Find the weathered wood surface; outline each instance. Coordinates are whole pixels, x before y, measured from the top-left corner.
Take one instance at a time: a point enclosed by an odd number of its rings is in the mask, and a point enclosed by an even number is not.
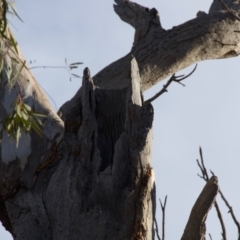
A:
[[[210,8],[209,13],[200,12],[196,13],[196,18],[167,30],[163,29],[160,22],[160,15],[156,9],[151,9],[143,7],[136,3],[124,0],[115,0],[114,10],[122,20],[128,23],[135,28],[135,34],[133,46],[129,53],[120,59],[108,65],[93,77],[94,83],[98,88],[117,89],[125,88],[129,85],[127,73],[132,56],[136,58],[139,66],[142,83],[142,91],[149,89],[160,81],[173,74],[197,62],[210,59],[221,59],[238,56],[240,52],[240,21],[233,17],[225,8],[219,0],[214,0]],[[228,7],[240,15],[240,4],[238,1],[224,0]],[[73,98],[62,107],[63,119],[66,111],[74,104],[76,99],[81,95],[79,91]],[[172,17],[170,12],[168,17]]]
[[[205,222],[207,218],[207,215],[212,206],[215,202],[216,196],[218,192],[219,188],[218,184],[218,180],[216,176],[212,176],[208,181],[204,187],[198,198],[195,203],[191,211],[189,218],[182,237],[181,240],[188,240],[192,239],[197,240],[205,240],[206,238],[206,226]]]
[[[149,9],[129,1],[115,0],[114,9],[121,19],[134,27],[136,31],[132,48],[127,55],[106,67],[91,79],[88,68],[84,73],[83,85],[72,99],[61,107],[62,118],[55,113],[30,72],[25,67],[14,89],[9,93],[4,79],[0,86],[0,117],[2,121],[11,110],[10,106],[19,92],[15,88],[19,88],[26,102],[39,112],[45,113],[48,117],[43,120],[43,139],[33,133],[27,140],[20,138],[19,149],[4,134],[0,149],[0,219],[5,227],[10,231],[16,240],[49,239],[57,240],[92,239],[153,239],[153,221],[155,209],[154,176],[151,166],[151,138],[153,114],[152,105],[143,105],[141,93],[168,76],[198,61],[231,57],[239,55],[240,22],[230,14],[218,0],[214,0],[208,14],[199,12],[196,18],[166,31],[161,26],[159,15],[156,9]],[[240,13],[239,1],[224,0],[236,14]],[[11,62],[6,56],[5,65],[11,67]],[[135,57],[139,65],[139,73],[136,61],[131,58]],[[24,61],[20,54],[19,58]]]
[[[154,174],[151,165],[151,152],[152,132],[153,110],[151,105],[143,106],[140,87],[140,77],[135,59],[132,59],[131,83],[128,89],[118,90],[104,90],[95,88],[88,69],[85,69],[80,100],[72,111],[68,113],[65,123],[65,135],[56,152],[55,160],[39,172],[35,184],[30,188],[20,188],[18,192],[9,199],[5,200],[5,204],[14,237],[19,240],[46,239],[60,240],[71,239],[153,239],[153,229],[155,194]]]

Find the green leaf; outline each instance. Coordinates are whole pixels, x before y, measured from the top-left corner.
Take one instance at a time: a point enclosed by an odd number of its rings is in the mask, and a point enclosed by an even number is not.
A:
[[[23,130],[27,130],[25,131],[29,132],[31,128],[31,123],[28,118],[28,120],[26,120],[22,118],[21,117],[21,121],[23,126]]]
[[[83,64],[83,62],[74,62],[76,63],[72,63],[68,66],[72,66],[79,65]]]
[[[35,121],[39,126],[43,126],[43,124],[41,120],[37,117],[33,116],[33,120],[31,121]]]
[[[19,104],[17,104],[16,111],[19,117],[22,118],[22,116],[21,105]]]
[[[0,74],[2,72],[4,63],[3,59],[1,59],[0,62]]]
[[[70,69],[74,69],[78,68],[78,66],[69,66]]]
[[[24,23],[24,22],[20,17],[16,11],[14,4],[12,2],[8,1],[8,3],[10,6],[15,15],[16,16],[17,16],[20,21]]]
[[[48,117],[46,115],[38,112],[32,111],[31,110],[31,115],[38,117]]]
[[[23,103],[23,108],[27,110],[25,111],[29,111],[28,112],[32,110],[31,106],[27,105],[29,104]]]
[[[35,121],[30,122],[32,123],[32,127],[35,132],[40,136],[42,136],[42,130],[41,129]]]
[[[22,112],[22,118],[27,121],[29,120],[29,118],[28,114],[26,114],[23,110]]]

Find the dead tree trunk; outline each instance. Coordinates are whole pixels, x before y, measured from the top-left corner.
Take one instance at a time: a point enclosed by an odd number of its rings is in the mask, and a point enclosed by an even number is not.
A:
[[[120,90],[104,90],[95,88],[88,69],[85,68],[80,98],[75,102],[75,107],[68,112],[66,117],[64,135],[58,146],[55,145],[43,155],[37,168],[34,160],[30,156],[25,163],[22,158],[10,164],[15,173],[19,165],[26,168],[25,172],[16,175],[16,179],[19,184],[14,190],[8,185],[1,191],[5,215],[2,213],[2,221],[11,232],[15,239],[23,240],[42,239],[64,239],[153,239],[153,232],[155,189],[151,159],[152,126],[153,116],[153,110],[151,105],[143,105],[140,86],[141,82],[136,61],[133,59],[131,65],[132,70],[129,74],[130,87]],[[38,147],[48,142],[33,134],[34,147]],[[5,168],[10,166],[2,163],[2,176],[7,176],[9,172]],[[33,153],[38,155],[42,149],[34,149]],[[9,178],[6,184],[10,184]]]
[[[151,165],[151,151],[153,110],[150,104],[145,105],[141,93],[162,79],[200,60],[231,57],[240,54],[240,25],[237,19],[215,0],[208,14],[200,14],[194,19],[170,30],[166,31],[161,26],[157,9],[149,9],[128,1],[116,0],[115,10],[121,19],[132,25],[136,30],[133,46],[129,54],[108,66],[91,79],[89,70],[85,68],[82,87],[71,100],[61,107],[61,118],[55,113],[27,67],[24,67],[13,88],[9,92],[8,85],[8,76],[3,70],[0,88],[0,130],[2,137],[0,152],[0,220],[8,231],[18,240],[48,239],[54,240],[77,239],[98,240],[127,239],[154,239],[153,223],[155,211],[155,190],[154,175]],[[9,138],[3,128],[3,121],[12,110],[11,104],[20,93],[25,103],[29,104],[34,110],[45,114],[47,118],[43,120],[43,138],[33,132],[28,136],[22,136],[17,149],[15,140]],[[197,221],[199,229],[188,225],[182,239],[187,239],[188,233],[196,232],[195,239],[202,239],[203,235],[199,233],[206,218],[206,214],[214,200],[217,190],[213,179],[207,186],[214,185],[207,208],[204,204],[200,221],[194,214],[190,216],[189,223]],[[7,54],[2,55],[5,69],[12,68],[17,64],[10,58],[15,55],[10,47]],[[238,13],[239,3],[225,0]],[[23,57],[19,54],[19,64],[23,64]]]

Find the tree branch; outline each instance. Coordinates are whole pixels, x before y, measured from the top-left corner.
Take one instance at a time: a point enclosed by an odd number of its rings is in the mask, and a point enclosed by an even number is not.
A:
[[[162,240],[161,239],[159,234],[158,225],[156,218],[154,220],[155,226],[155,230],[157,237],[158,240]]]
[[[238,231],[238,240],[240,240],[240,224],[235,215],[233,209],[230,205],[226,198],[225,197],[220,189],[219,188],[219,193],[226,206],[228,207],[229,211],[228,213],[230,213],[232,218],[234,222],[237,227]],[[213,176],[215,175],[211,170],[211,172]]]
[[[218,181],[217,177],[213,176],[212,176],[208,182],[206,184],[198,198],[195,203],[192,209],[188,222],[186,226],[182,237],[181,240],[187,240],[192,239],[199,240],[203,240],[205,236],[206,229],[205,225],[205,221],[207,217],[208,212],[210,209],[215,200],[215,198],[218,192]]]
[[[209,177],[204,163],[202,151],[201,146],[199,149],[201,161],[201,165],[198,160],[197,158],[197,163],[201,171],[202,175],[202,176],[198,174],[199,177],[203,179],[207,182],[209,181]],[[223,240],[226,240],[226,230],[222,215],[219,207],[217,201],[216,201],[214,205],[215,208],[218,216],[218,218],[220,222],[222,230],[222,234]],[[215,176],[214,173],[213,176]]]
[[[228,12],[215,12],[211,9],[209,14],[205,14],[165,31],[162,29],[161,24],[153,24],[150,17],[152,13],[145,8],[129,1],[116,0],[117,4],[113,7],[121,19],[135,27],[138,26],[136,30],[134,44],[128,55],[114,62],[106,67],[93,77],[95,85],[101,88],[124,88],[128,86],[126,70],[129,68],[127,64],[130,60],[133,54],[138,63],[142,82],[142,87],[143,91],[148,89],[160,81],[189,66],[199,61],[210,59],[214,59],[227,58],[239,55],[240,51],[240,23],[237,19],[232,17]],[[138,16],[142,16],[141,21],[145,20],[148,27],[143,24],[141,30],[141,24],[137,24],[135,15]],[[231,5],[231,10],[239,14],[240,10],[238,8],[239,4]],[[135,6],[134,11],[130,11],[129,7],[131,4]],[[137,32],[141,32],[140,37],[136,41],[136,36]]]
[[[156,99],[164,93],[169,91],[167,89],[172,82],[176,82],[182,85],[182,86],[186,86],[180,82],[187,78],[191,75],[193,74],[197,67],[197,63],[196,65],[191,73],[189,73],[186,77],[185,75],[175,76],[175,74],[173,75],[172,76],[168,81],[166,85],[163,85],[163,86],[162,90],[155,95],[151,98],[145,101],[144,104],[148,104],[155,100]]]

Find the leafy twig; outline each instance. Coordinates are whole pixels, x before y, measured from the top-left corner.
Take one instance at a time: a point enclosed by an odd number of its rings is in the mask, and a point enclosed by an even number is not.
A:
[[[158,224],[156,218],[154,220],[155,226],[155,230],[158,240],[161,240],[160,235],[159,237]]]
[[[237,15],[235,11],[229,8],[223,1],[224,0],[219,0],[224,6],[229,13],[235,18],[239,21],[240,21],[240,19]]]
[[[209,234],[210,240],[212,240],[212,237],[210,233]]]
[[[66,58],[65,60],[65,64],[67,65],[63,66],[38,66],[28,68],[30,69],[45,68],[45,69],[48,68],[57,69],[55,68],[60,69],[64,69],[69,73],[70,77],[70,81],[71,81],[71,77],[81,78],[81,77],[75,74],[70,72],[70,71],[79,67],[77,66],[83,64],[83,62],[77,62],[69,64],[68,65]]]
[[[159,200],[162,212],[162,239],[161,239],[159,234],[158,225],[155,217],[154,223],[155,221],[155,231],[157,235],[158,240],[165,240],[165,213],[167,200],[167,196],[165,196],[164,204],[163,205],[160,199]]]

